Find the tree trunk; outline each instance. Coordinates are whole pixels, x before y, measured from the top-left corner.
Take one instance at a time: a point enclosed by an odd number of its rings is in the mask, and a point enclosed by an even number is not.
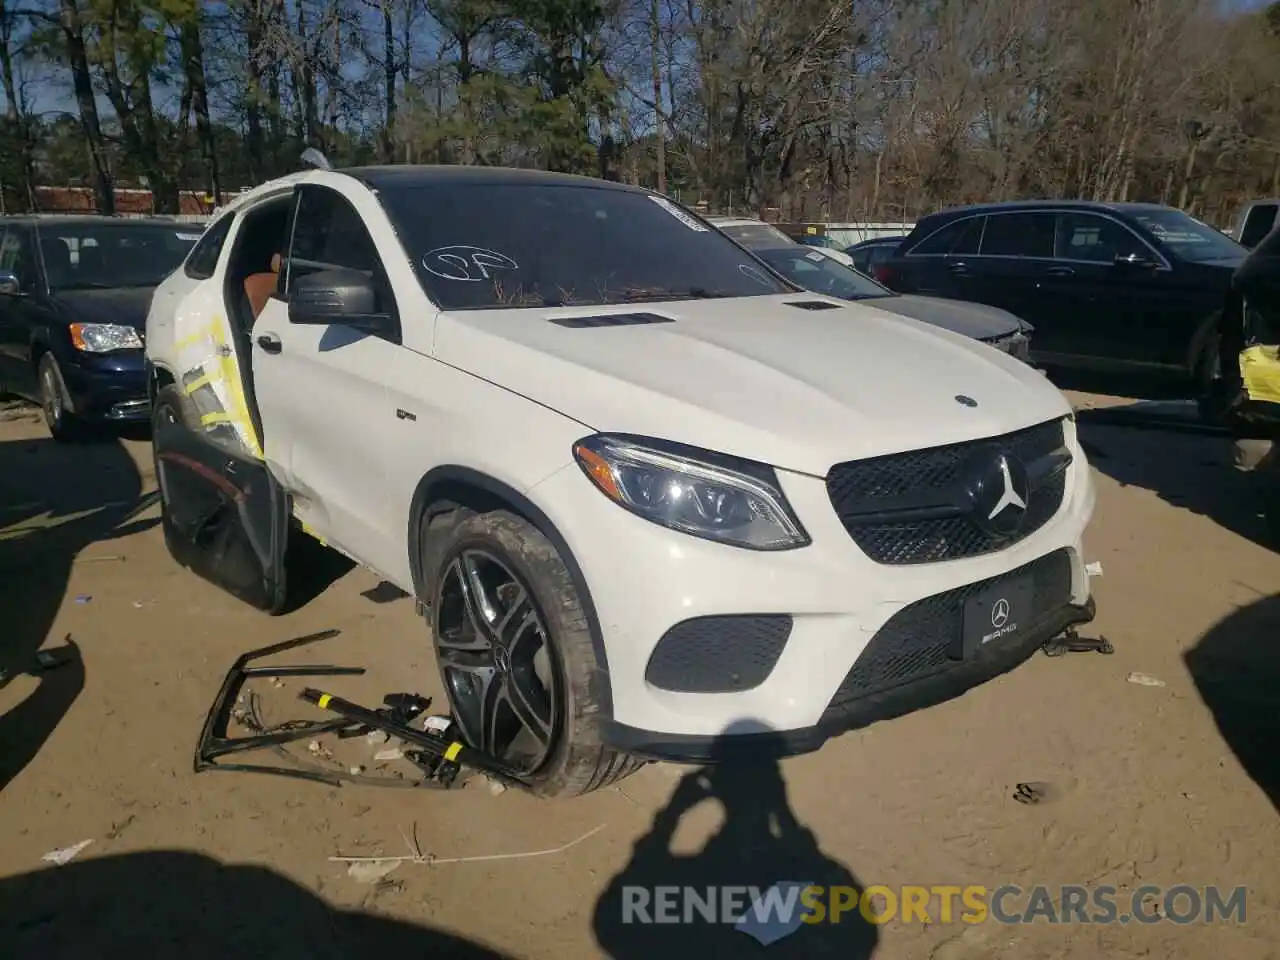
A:
[[[93,171],[98,212],[112,216],[115,212],[114,185],[105,151],[83,31],[83,26],[76,0],[59,0],[59,22],[66,48],[81,125]]]
[[[263,75],[262,68],[264,25],[261,3],[248,6],[246,28],[247,51],[246,130],[246,144],[250,177],[256,180],[266,179],[265,158],[266,153],[261,101]],[[273,102],[278,106],[278,99]]]
[[[180,37],[184,67],[191,108],[195,115],[198,144],[205,173],[208,192],[213,196],[215,206],[221,206],[222,200],[218,163],[209,109],[207,86],[199,18],[201,7],[197,6],[189,18],[182,25]]]
[[[21,189],[30,204],[35,195],[34,145],[26,105],[16,83],[13,67],[11,45],[13,20],[11,15],[5,8],[4,0],[0,0],[0,30],[4,31],[0,39],[0,74],[6,99],[7,115],[19,142],[20,163],[22,174]]]
[[[651,0],[650,15],[651,49],[651,71],[655,125],[656,175],[656,189],[659,194],[665,194],[667,190],[666,167],[666,131],[662,108],[662,80],[659,55],[661,35],[659,0]]]
[[[382,135],[382,154],[384,162],[389,163],[394,162],[397,112],[396,96],[399,67],[396,56],[393,18],[390,0],[382,0],[382,9],[384,33],[384,62],[383,67],[384,79],[385,119]]]

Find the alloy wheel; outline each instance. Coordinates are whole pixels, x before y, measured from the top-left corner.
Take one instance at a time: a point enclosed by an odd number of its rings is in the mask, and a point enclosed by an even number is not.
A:
[[[52,431],[56,431],[61,424],[64,411],[64,406],[56,372],[51,364],[46,363],[41,367],[40,384],[41,404],[47,424]]]
[[[472,549],[461,552],[443,572],[434,641],[443,678],[448,688],[457,724],[470,744],[511,765],[518,773],[532,774],[551,756],[559,724],[560,682],[552,663],[548,630],[530,590],[505,562],[486,551]]]

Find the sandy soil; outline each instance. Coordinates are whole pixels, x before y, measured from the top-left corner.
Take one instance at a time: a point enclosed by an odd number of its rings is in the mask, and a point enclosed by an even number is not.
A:
[[[654,957],[657,953],[866,958],[1248,958],[1280,955],[1280,775],[1280,555],[1267,548],[1249,483],[1229,470],[1223,441],[1168,433],[1085,427],[1099,485],[1099,504],[1087,547],[1103,567],[1095,628],[1115,642],[1115,655],[1038,656],[1014,672],[943,706],[835,739],[819,752],[755,772],[715,774],[707,789],[719,798],[684,808],[695,783],[687,769],[653,764],[619,786],[576,801],[546,804],[475,781],[454,794],[325,785],[235,773],[192,773],[192,752],[205,711],[231,661],[247,649],[331,627],[342,635],[294,659],[365,664],[371,674],[331,685],[366,702],[391,689],[437,692],[427,634],[408,600],[379,604],[361,595],[376,583],[365,571],[349,571],[296,613],[272,620],[230,599],[171,563],[156,524],[150,451],[145,440],[123,438],[75,448],[56,446],[33,419],[0,422],[0,664],[26,664],[35,650],[77,646],[79,661],[34,678],[20,674],[0,694],[0,956],[140,955],[345,957],[395,949],[399,957]],[[733,929],[620,926],[621,884],[840,882],[867,884],[1112,884],[1123,898],[1142,884],[1248,886],[1246,924],[968,925],[958,921],[814,926],[765,949]],[[403,864],[378,883],[359,883],[331,855],[404,855],[407,834],[440,862]],[[258,688],[272,718],[290,716],[299,682]],[[372,745],[345,743],[334,763],[374,766]],[[558,847],[602,826],[570,851],[534,857],[454,861]],[[1012,798],[1019,782],[1047,783],[1044,802],[1028,806]],[[41,855],[92,839],[70,865],[53,867]],[[1163,680],[1160,687],[1125,682],[1134,670]]]

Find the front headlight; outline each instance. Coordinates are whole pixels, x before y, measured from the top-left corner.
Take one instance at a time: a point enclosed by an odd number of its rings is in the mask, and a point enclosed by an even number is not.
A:
[[[123,349],[141,348],[143,344],[137,330],[129,326],[94,323],[72,323],[69,328],[73,346],[79,351],[91,353],[105,353]]]
[[[786,501],[772,467],[643,438],[597,435],[578,442],[573,449],[575,459],[589,479],[611,500],[647,520],[702,538],[757,550],[784,550],[808,545],[810,540]]]

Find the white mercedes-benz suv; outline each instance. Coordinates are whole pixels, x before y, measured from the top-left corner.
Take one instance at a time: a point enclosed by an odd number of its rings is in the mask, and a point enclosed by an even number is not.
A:
[[[691,761],[815,750],[829,735],[943,700],[1015,666],[1057,633],[1094,615],[1080,546],[1095,494],[1066,398],[1028,365],[968,338],[872,308],[800,291],[687,209],[641,188],[569,176],[489,168],[399,166],[302,172],[261,186],[224,211],[154,298],[146,333],[165,535],[176,560],[265,611],[285,609],[290,562],[305,531],[420,600],[455,719],[471,744],[503,759],[543,796],[582,793],[614,780],[647,759]]]

